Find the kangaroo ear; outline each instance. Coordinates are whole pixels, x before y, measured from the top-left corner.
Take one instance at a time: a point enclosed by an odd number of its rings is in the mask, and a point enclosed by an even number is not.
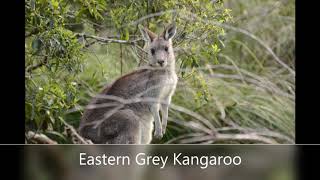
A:
[[[169,40],[169,39],[173,38],[176,33],[176,26],[173,22],[173,24],[169,25],[164,31],[162,34],[162,36],[165,40]]]
[[[148,28],[141,26],[143,25],[140,25],[138,26],[141,33],[145,41],[147,41],[151,42],[155,39],[157,35],[151,31],[147,29]]]

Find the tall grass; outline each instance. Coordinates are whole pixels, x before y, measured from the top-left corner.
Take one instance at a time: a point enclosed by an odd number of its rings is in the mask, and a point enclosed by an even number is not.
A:
[[[227,34],[224,48],[219,55],[219,65],[210,65],[196,70],[203,78],[208,86],[208,90],[211,94],[210,99],[199,107],[195,107],[196,102],[193,98],[197,91],[191,86],[193,79],[180,79],[179,86],[173,101],[177,105],[184,107],[196,113],[214,125],[214,129],[206,127],[203,122],[197,121],[195,117],[171,108],[169,132],[166,139],[170,143],[293,143],[295,131],[295,74],[294,70],[295,58],[295,36],[294,1],[271,1],[254,0],[244,1],[230,0],[225,2],[228,7],[233,10],[234,24],[227,25]],[[185,69],[182,71],[191,72],[191,70]],[[178,138],[176,134],[182,134]]]

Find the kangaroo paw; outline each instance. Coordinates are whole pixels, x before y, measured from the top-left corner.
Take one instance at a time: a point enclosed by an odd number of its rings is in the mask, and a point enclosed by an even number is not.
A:
[[[161,139],[163,136],[162,130],[160,129],[156,129],[154,133],[154,137],[157,139]]]
[[[164,135],[166,131],[166,125],[162,125],[162,135]]]

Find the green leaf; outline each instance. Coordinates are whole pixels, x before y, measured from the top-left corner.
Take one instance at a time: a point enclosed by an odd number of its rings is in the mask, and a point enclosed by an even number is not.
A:
[[[128,41],[129,39],[129,31],[126,27],[125,32],[124,40]]]
[[[39,52],[42,45],[42,43],[40,39],[41,38],[37,38],[33,40],[32,43],[32,48],[34,51],[34,52],[38,53]]]
[[[51,0],[51,4],[54,9],[57,10],[59,6],[59,2],[55,0]]]

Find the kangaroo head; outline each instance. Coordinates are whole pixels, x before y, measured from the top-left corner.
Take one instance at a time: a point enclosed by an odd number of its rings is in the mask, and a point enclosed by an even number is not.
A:
[[[159,35],[158,35],[152,32],[146,28],[140,26],[139,28],[143,37],[147,44],[146,45],[146,50],[148,54],[149,65],[151,66],[158,67],[165,67],[173,65],[175,60],[172,45],[172,39],[176,32],[176,25],[172,24],[165,28],[165,30]]]

